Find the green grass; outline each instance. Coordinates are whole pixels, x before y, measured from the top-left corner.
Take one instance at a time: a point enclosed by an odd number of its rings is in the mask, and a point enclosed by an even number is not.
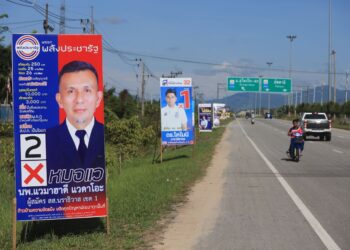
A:
[[[106,220],[100,218],[94,219],[32,222],[28,223],[17,223],[17,239],[18,249],[128,249],[148,247],[153,242],[147,242],[145,235],[155,229],[156,222],[172,210],[173,203],[183,201],[190,186],[204,174],[210,162],[215,146],[221,138],[224,128],[218,128],[212,133],[202,133],[198,136],[193,159],[191,146],[166,149],[163,155],[163,163],[152,164],[152,154],[122,163],[121,170],[117,164],[117,158],[113,159],[114,165],[108,167],[108,185],[107,194],[109,198],[109,210],[111,231],[110,235],[106,235],[104,229]],[[0,245],[7,249],[11,249],[11,201],[14,194],[14,188],[13,177],[0,170],[0,195],[1,199],[0,216]],[[113,146],[107,145],[108,154],[113,156]]]

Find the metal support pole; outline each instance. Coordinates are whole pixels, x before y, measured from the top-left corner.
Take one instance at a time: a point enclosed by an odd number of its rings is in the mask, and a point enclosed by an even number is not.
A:
[[[322,89],[321,100],[321,104],[323,107],[324,93],[324,83],[322,80]]]
[[[331,101],[331,59],[332,41],[332,23],[331,25],[332,17],[332,5],[331,1],[333,0],[329,0],[329,31],[328,56],[328,101]]]
[[[337,102],[336,97],[336,51],[334,50],[332,51],[333,59],[333,78],[334,76],[333,81],[333,100],[335,104]]]
[[[348,100],[348,88],[349,78],[348,80],[349,76],[349,72],[347,70],[346,75],[346,84],[345,89],[346,87],[345,91],[346,89],[345,94],[345,102],[349,101]]]
[[[316,88],[314,84],[313,98],[313,103],[315,103],[316,93]]]

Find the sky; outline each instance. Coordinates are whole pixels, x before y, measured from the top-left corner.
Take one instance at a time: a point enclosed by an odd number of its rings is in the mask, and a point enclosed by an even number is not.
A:
[[[328,74],[329,0],[178,0],[174,1],[164,0],[121,0],[117,1],[71,0],[44,1],[40,0],[0,0],[0,14],[5,13],[10,17],[1,20],[0,25],[7,25],[11,31],[6,33],[5,46],[11,42],[11,33],[27,33],[36,30],[40,33],[44,32],[42,25],[43,15],[36,10],[48,3],[51,19],[49,23],[55,28],[52,34],[57,34],[59,30],[58,19],[54,16],[59,16],[61,3],[65,2],[66,27],[65,32],[71,34],[83,32],[79,19],[90,19],[92,6],[96,32],[102,34],[104,41],[108,43],[107,47],[111,47],[123,53],[113,53],[103,50],[104,83],[109,87],[115,87],[117,92],[127,88],[134,96],[140,89],[140,67],[135,59],[142,58],[153,77],[147,77],[146,90],[146,98],[159,98],[159,77],[175,71],[183,71],[181,77],[192,77],[194,85],[199,87],[196,91],[203,94],[205,99],[216,98],[217,83],[227,83],[227,76],[248,77],[266,77],[289,78],[289,63],[291,54],[293,87],[294,91],[309,86],[321,86],[322,82],[328,85]],[[332,0],[332,47],[336,52],[337,87],[345,90],[345,72],[350,69],[350,0]],[[291,44],[286,35],[296,35],[297,37]],[[232,92],[220,91],[220,97],[232,95]],[[273,62],[270,68],[265,62]],[[124,54],[129,51],[135,54]],[[189,64],[183,60],[194,62]],[[158,57],[167,58],[163,61]]]

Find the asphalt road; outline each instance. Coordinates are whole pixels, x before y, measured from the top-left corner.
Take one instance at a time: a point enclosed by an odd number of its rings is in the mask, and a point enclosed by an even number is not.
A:
[[[319,141],[311,137],[305,144],[305,149],[300,162],[296,163],[288,160],[285,153],[289,145],[288,130],[291,126],[291,122],[273,119],[269,120],[257,119],[255,125],[251,125],[249,120],[240,119],[233,122],[229,128],[233,130],[231,141],[233,150],[230,154],[229,165],[226,169],[225,176],[224,192],[214,229],[207,235],[201,235],[195,249],[328,249],[350,249],[350,132],[334,129],[331,142]]]

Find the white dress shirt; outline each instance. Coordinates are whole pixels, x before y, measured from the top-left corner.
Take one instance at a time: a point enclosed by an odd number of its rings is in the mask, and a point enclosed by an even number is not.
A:
[[[66,119],[66,123],[68,128],[69,133],[71,137],[72,138],[76,148],[77,151],[79,146],[80,141],[78,137],[75,134],[78,129],[77,129],[70,123],[68,119]],[[94,117],[91,122],[86,126],[84,130],[86,131],[86,133],[84,137],[84,141],[87,148],[89,144],[89,141],[92,131],[95,121]]]
[[[183,130],[182,128],[182,124],[186,124],[187,126],[187,117],[184,109],[183,108],[179,108],[178,106],[171,107],[167,106],[162,108],[161,111],[161,123],[162,131],[176,131]]]

